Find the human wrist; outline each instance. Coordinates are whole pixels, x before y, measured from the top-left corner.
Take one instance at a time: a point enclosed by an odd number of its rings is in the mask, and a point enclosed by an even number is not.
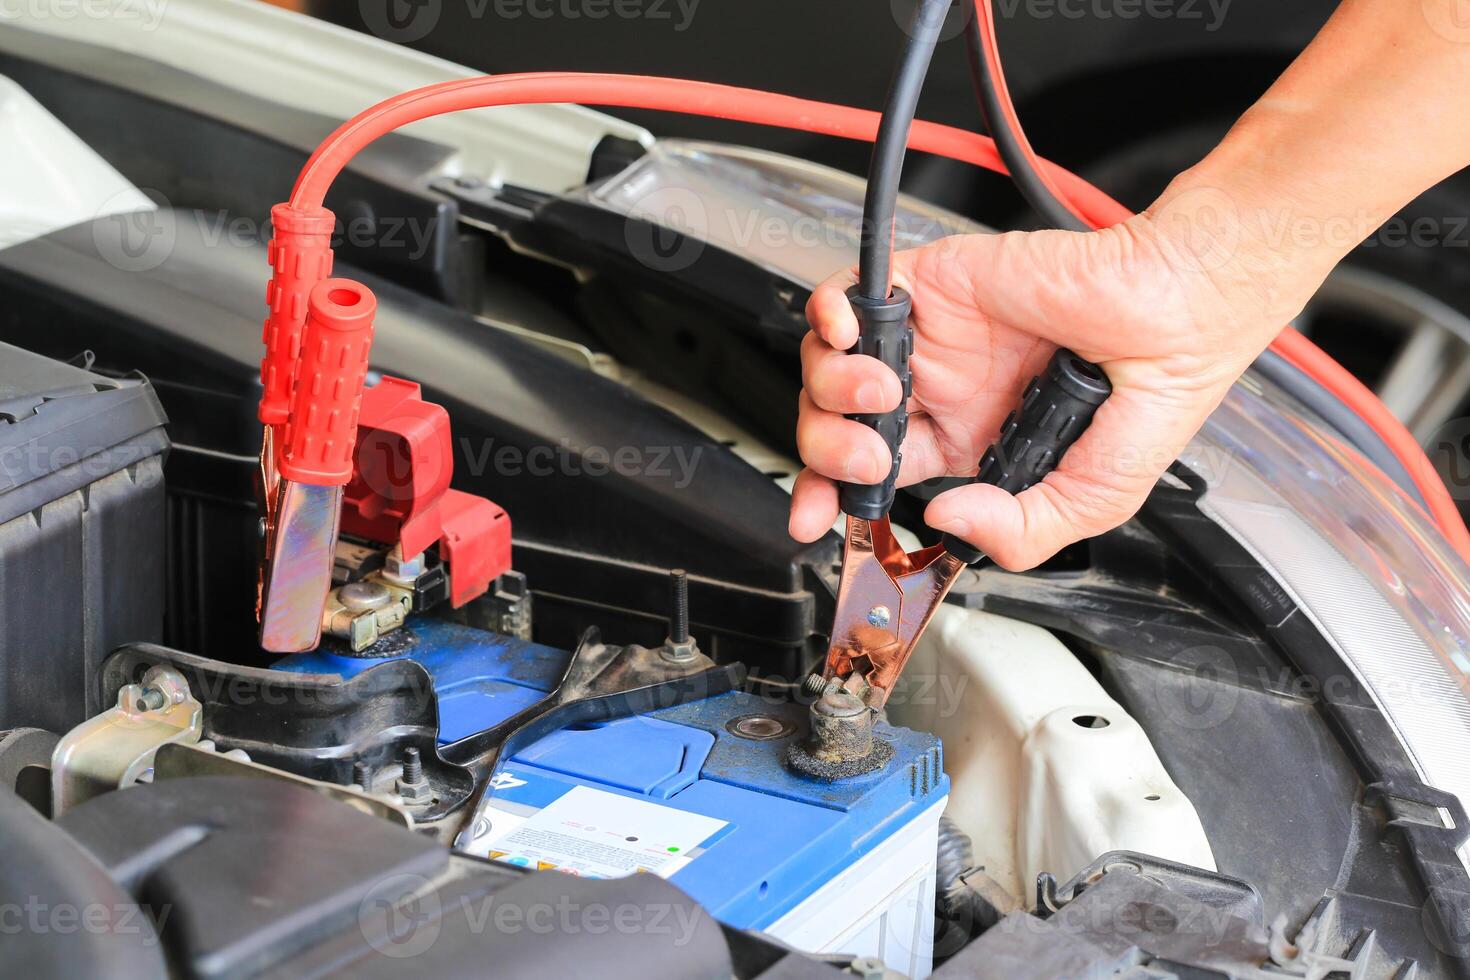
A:
[[[1299,313],[1335,265],[1373,229],[1330,215],[1313,205],[1311,197],[1264,170],[1243,164],[1236,147],[1222,147],[1220,151],[1179,175],[1137,220],[1145,223],[1177,278],[1193,291],[1203,291],[1220,299],[1240,328],[1262,333],[1261,347]]]

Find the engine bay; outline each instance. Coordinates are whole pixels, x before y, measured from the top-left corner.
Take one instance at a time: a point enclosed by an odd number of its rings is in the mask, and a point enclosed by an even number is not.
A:
[[[860,214],[861,181],[801,161],[593,127],[575,187],[557,193],[450,171],[451,149],[422,135],[396,134],[344,172],[332,197],[333,284],[358,283],[376,312],[350,471],[337,496],[287,499],[260,450],[262,281],[282,265],[267,214],[330,120],[200,78],[187,105],[154,97],[173,68],[116,50],[72,70],[90,41],[0,29],[3,92],[65,133],[57,142],[118,179],[85,212],[0,249],[0,774],[0,820],[15,843],[0,888],[52,909],[90,893],[113,928],[33,931],[19,961],[51,973],[192,976],[474,974],[682,976],[1454,976],[1463,965],[1452,939],[1461,892],[1443,884],[1469,824],[1457,800],[1423,782],[1369,696],[1324,694],[1322,680],[1345,675],[1339,650],[1253,553],[1206,511],[1206,480],[1181,462],[1131,522],[1022,575],[989,566],[959,570],[895,686],[862,720],[819,674],[840,595],[841,535],[804,546],[785,535],[805,279],[774,255],[744,254],[714,231],[685,264],[649,261],[646,245],[687,257],[627,189],[688,167],[756,216],[806,205],[761,188],[819,188],[831,211]],[[317,549],[325,606],[307,618],[311,641],[274,640],[261,606],[299,541]],[[893,501],[893,532],[901,548],[935,547],[920,486]],[[911,226],[940,233],[973,224],[906,199]],[[363,296],[335,295],[344,319]]]

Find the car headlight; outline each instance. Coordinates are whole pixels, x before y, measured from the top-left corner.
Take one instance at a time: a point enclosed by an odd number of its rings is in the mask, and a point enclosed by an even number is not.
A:
[[[607,211],[656,224],[738,255],[808,290],[837,270],[856,263],[862,223],[864,180],[850,174],[780,154],[731,145],[672,139],[657,141],[644,156],[613,177],[569,196]],[[901,196],[895,222],[895,247],[912,247],[953,234],[986,231],[983,226],[908,196]]]
[[[1425,783],[1470,802],[1470,571],[1423,512],[1377,469],[1327,435],[1326,427],[1308,418],[1294,401],[1273,387],[1249,375],[1235,387],[1180,459],[1208,485],[1198,506],[1250,552],[1329,641],[1396,732]]]

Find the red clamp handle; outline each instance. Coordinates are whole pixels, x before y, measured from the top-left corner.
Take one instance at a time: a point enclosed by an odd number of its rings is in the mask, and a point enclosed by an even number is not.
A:
[[[322,486],[344,486],[351,480],[358,419],[372,339],[376,299],[368,288],[349,279],[327,279],[311,289],[285,440],[285,450],[280,466],[281,475],[294,482]]]
[[[268,312],[262,333],[267,352],[261,363],[260,375],[263,391],[258,418],[267,425],[280,426],[288,420],[302,332],[307,315],[309,294],[316,285],[330,275],[332,260],[331,240],[335,223],[335,216],[325,208],[299,209],[287,204],[278,204],[272,210],[273,237],[267,249],[273,271],[266,293]]]

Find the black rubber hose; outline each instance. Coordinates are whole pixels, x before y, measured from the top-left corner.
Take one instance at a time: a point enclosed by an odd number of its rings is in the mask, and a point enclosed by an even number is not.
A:
[[[960,875],[975,866],[972,840],[949,816],[941,816],[938,828],[936,889],[937,909],[942,917],[950,917],[953,910],[949,907],[953,900],[951,892],[960,882]]]
[[[1019,192],[1046,225],[1072,231],[1088,231],[1093,230],[1062,201],[1055,197],[1042,181],[1021,149],[1017,135],[1006,125],[995,84],[983,55],[978,13],[970,13],[965,32],[965,46],[972,84],[988,132],[996,144],[998,152]]]
[[[903,161],[922,86],[952,0],[920,0],[902,52],[889,86],[875,141],[867,178],[859,262],[859,292],[866,298],[878,301],[887,300],[891,283],[892,241]]]

